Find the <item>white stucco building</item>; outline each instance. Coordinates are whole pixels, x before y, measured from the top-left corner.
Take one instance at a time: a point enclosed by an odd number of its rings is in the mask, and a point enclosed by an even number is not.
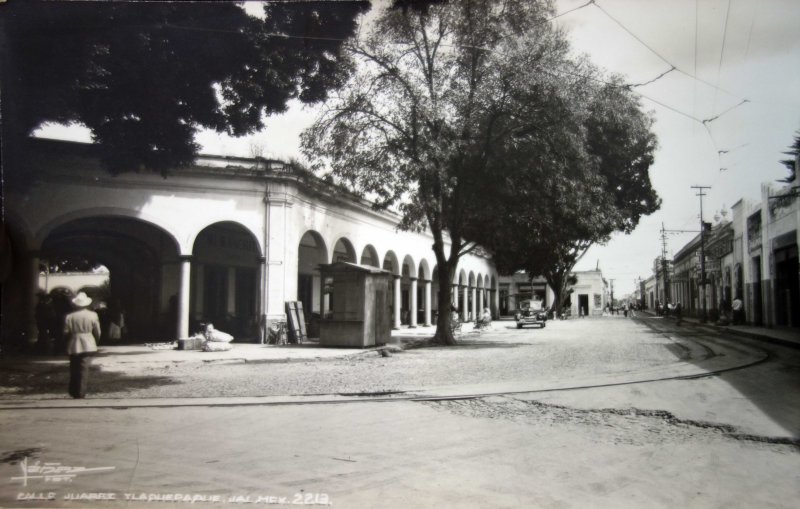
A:
[[[110,292],[122,303],[132,335],[144,339],[186,337],[199,322],[210,321],[242,338],[258,340],[266,322],[285,319],[285,302],[302,301],[307,315],[325,314],[333,298],[320,278],[318,266],[336,261],[347,261],[384,268],[394,275],[391,316],[395,327],[431,324],[437,311],[437,271],[430,234],[398,231],[398,215],[372,209],[371,204],[285,163],[261,159],[201,156],[192,167],[175,170],[167,179],[151,173],[126,173],[114,177],[100,167],[92,145],[35,139],[30,141],[35,158],[32,185],[5,191],[6,234],[13,250],[11,274],[3,284],[3,334],[30,334],[40,261],[55,256],[84,255],[109,268]],[[473,315],[486,304],[498,313],[497,273],[490,259],[477,253],[462,257],[452,282],[464,318]]]

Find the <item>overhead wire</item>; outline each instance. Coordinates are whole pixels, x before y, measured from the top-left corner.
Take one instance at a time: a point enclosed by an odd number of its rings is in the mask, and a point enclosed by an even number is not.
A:
[[[721,71],[724,55],[726,45],[728,24],[730,15],[731,5],[732,1],[728,0],[725,20],[724,24],[722,45],[721,45],[718,65],[717,78],[717,86],[719,83],[721,75]],[[712,115],[716,109],[717,94],[718,90],[715,87],[711,113],[712,111]]]

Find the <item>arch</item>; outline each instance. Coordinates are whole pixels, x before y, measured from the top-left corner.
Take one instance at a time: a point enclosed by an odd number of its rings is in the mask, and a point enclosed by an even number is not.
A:
[[[401,275],[401,268],[397,256],[393,251],[389,250],[384,256],[381,267],[385,270],[389,271],[395,275]]]
[[[416,265],[414,261],[410,255],[406,255],[403,259],[402,274],[405,277],[417,277]]]
[[[301,237],[298,246],[297,300],[302,302],[309,319],[314,313],[321,314],[322,296],[323,287],[318,266],[329,263],[328,250],[323,238],[317,231],[308,230]],[[309,330],[309,335],[318,336],[318,332]]]
[[[126,325],[130,339],[174,338],[176,318],[169,313],[169,297],[179,291],[179,244],[171,234],[158,225],[128,214],[118,215],[82,216],[45,229],[48,233],[41,241],[41,259],[47,263],[65,263],[69,266],[78,267],[87,262],[91,265],[103,264],[109,271],[109,303],[118,304],[125,313]]]
[[[353,263],[358,263],[358,261],[355,250],[352,243],[345,237],[341,237],[334,243],[333,250],[331,253],[331,259],[333,263],[343,261]]]
[[[166,225],[162,224],[161,218],[136,210],[114,207],[95,207],[93,208],[86,208],[69,212],[56,217],[44,224],[35,234],[35,240],[37,245],[41,245],[53,230],[63,225],[76,220],[100,217],[116,217],[132,219],[148,224],[153,227],[158,229],[168,236],[178,249],[179,254],[189,254],[191,251],[190,247],[193,242],[188,242],[186,246],[182,246],[178,239],[180,237]]]
[[[472,288],[476,286],[476,277],[474,272],[470,270],[468,277],[468,284],[470,288]]]
[[[480,273],[478,273],[476,283],[477,288],[481,289],[485,289],[484,282],[484,276]]]
[[[380,268],[380,260],[377,253],[376,249],[371,244],[367,244],[363,249],[359,262],[361,265],[365,265],[372,266]]]
[[[233,221],[220,221],[209,225],[198,232],[193,242],[191,276],[192,286],[189,305],[190,316],[194,323],[191,329],[198,329],[200,323],[213,323],[215,327],[230,333],[237,339],[254,340],[259,337],[259,306],[261,290],[261,254],[257,237],[245,226]]]
[[[418,274],[419,279],[427,281],[431,281],[433,276],[427,260],[423,258],[419,263]]]

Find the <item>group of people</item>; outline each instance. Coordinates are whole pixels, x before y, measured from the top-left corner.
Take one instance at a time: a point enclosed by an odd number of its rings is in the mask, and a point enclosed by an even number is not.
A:
[[[475,329],[480,329],[489,326],[492,320],[492,315],[489,307],[485,307],[483,311],[476,319],[474,326]],[[451,309],[451,329],[455,330],[459,327],[461,323],[459,311],[454,305]]]
[[[91,357],[97,352],[97,345],[102,341],[121,341],[125,328],[125,318],[120,306],[116,302],[111,310],[102,302],[98,302],[92,307],[93,301],[85,292],[79,292],[73,299],[55,299],[43,292],[39,292],[35,315],[38,332],[37,349],[40,353],[50,353],[54,347],[56,355],[65,353],[69,356],[70,368],[69,394],[74,398],[84,398],[86,394]]]

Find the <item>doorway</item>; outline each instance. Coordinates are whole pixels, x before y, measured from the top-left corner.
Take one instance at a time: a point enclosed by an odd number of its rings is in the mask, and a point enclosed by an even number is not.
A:
[[[579,294],[578,297],[579,315],[589,316],[589,294]]]

